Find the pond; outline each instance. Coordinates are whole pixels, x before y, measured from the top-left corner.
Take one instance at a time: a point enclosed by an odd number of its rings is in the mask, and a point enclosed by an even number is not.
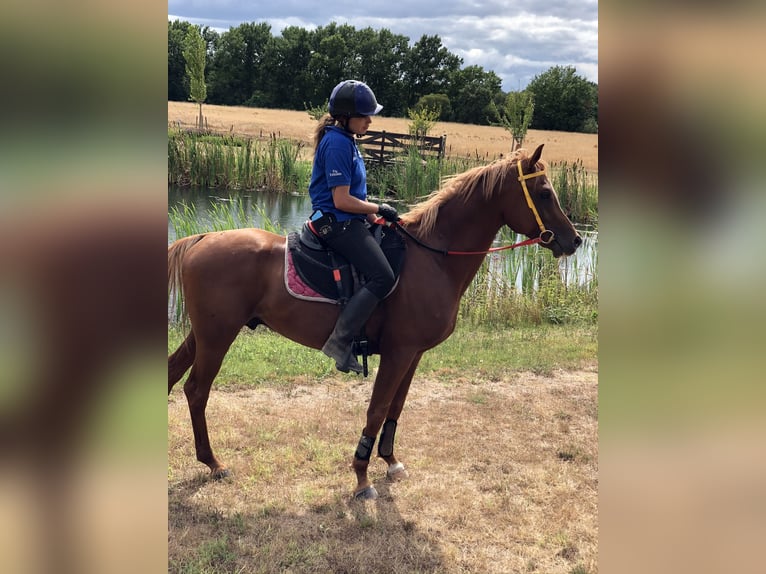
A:
[[[293,195],[281,193],[253,192],[228,192],[224,190],[186,189],[170,186],[168,190],[168,210],[185,205],[193,206],[199,223],[203,228],[209,228],[212,212],[226,206],[231,206],[231,211],[236,212],[240,206],[244,208],[252,225],[256,227],[263,227],[266,219],[287,232],[299,230],[311,211],[311,203],[308,195]],[[572,256],[558,260],[561,274],[567,285],[589,286],[596,279],[598,233],[594,229],[577,227],[583,238],[583,244]],[[512,278],[516,288],[522,291],[537,288],[536,280],[527,275],[525,281],[525,271],[531,268],[529,262],[536,257],[541,249],[535,246],[492,254],[489,259],[490,268],[503,276]],[[498,236],[496,244],[503,245],[526,239],[504,229]],[[176,239],[176,231],[168,218],[168,243]]]

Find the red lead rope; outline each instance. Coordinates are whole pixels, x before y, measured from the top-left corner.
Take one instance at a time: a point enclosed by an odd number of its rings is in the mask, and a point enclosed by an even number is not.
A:
[[[513,249],[518,247],[540,243],[541,241],[540,237],[529,239],[517,243],[505,246],[491,248],[486,251],[447,251],[447,255],[481,255],[504,250]]]
[[[398,222],[395,223],[389,222],[383,218],[377,218],[373,223],[389,226],[395,226],[419,245],[432,251],[446,255],[483,255],[504,250],[512,249],[542,242],[540,237],[529,239],[510,245],[499,247],[495,247],[485,251],[461,251],[443,250],[428,246],[412,235]]]

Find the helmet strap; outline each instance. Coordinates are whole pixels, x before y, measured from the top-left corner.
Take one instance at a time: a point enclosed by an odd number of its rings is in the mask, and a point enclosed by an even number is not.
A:
[[[336,122],[336,124],[341,126],[348,133],[354,134],[349,128],[349,121],[351,118],[351,116],[343,115],[333,116]]]

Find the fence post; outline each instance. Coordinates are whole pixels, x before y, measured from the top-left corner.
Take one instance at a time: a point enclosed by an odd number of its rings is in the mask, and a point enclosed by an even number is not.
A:
[[[384,158],[385,146],[386,132],[384,129],[381,133],[380,148],[379,164],[384,166]]]

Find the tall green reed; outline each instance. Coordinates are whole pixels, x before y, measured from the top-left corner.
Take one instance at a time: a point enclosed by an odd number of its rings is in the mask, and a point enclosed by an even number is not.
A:
[[[596,273],[597,258],[592,240],[585,250],[565,259],[555,259],[548,250],[537,246],[530,246],[488,255],[462,299],[459,314],[461,320],[469,324],[496,327],[509,327],[533,324],[585,323],[594,324],[598,316],[598,285]],[[499,235],[499,242],[505,244],[519,241],[522,237],[504,229]]]
[[[235,198],[230,201],[213,203],[204,216],[198,212],[194,204],[183,202],[169,210],[168,216],[175,233],[177,239],[188,236],[210,232],[250,227],[257,227],[281,235],[285,235],[285,230],[279,223],[271,220],[264,209],[256,204],[249,208],[243,198]],[[180,293],[169,293],[168,314],[168,321],[172,323],[182,322],[184,303]]]
[[[598,317],[598,295],[596,233],[584,234],[585,242],[576,255],[565,259],[554,259],[547,249],[531,246],[500,252],[486,257],[477,274],[467,289],[461,302],[459,313],[460,320],[470,325],[502,328],[522,325],[572,323],[594,324]],[[231,201],[215,202],[205,214],[199,214],[193,204],[182,203],[169,211],[169,218],[177,237],[243,227],[260,227],[281,235],[287,233],[278,223],[270,220],[263,208],[257,205],[248,205],[244,198],[238,197]],[[517,242],[521,237],[505,228],[499,235],[498,242],[504,244]]]
[[[498,256],[487,257],[461,302],[460,317],[469,324],[503,326],[571,322],[595,322],[598,315],[597,257],[595,248],[588,250],[594,255],[589,259],[571,258],[556,261],[547,250],[535,246],[504,252]],[[250,190],[259,188],[295,192],[307,190],[311,171],[311,162],[299,161],[300,144],[271,138],[265,143],[250,139],[203,136],[169,132],[168,149],[168,183]],[[401,156],[401,161],[385,166],[368,165],[368,191],[372,197],[388,198],[392,196],[405,202],[414,203],[438,188],[443,178],[462,172],[482,163],[479,159],[451,157],[423,160],[414,148]],[[280,234],[285,232],[278,223],[271,222],[263,209],[256,205],[251,212],[241,199],[213,204],[208,214],[198,214],[193,205],[182,204],[168,213],[177,237],[241,227],[258,226]],[[597,224],[597,177],[584,169],[581,161],[551,165],[551,177],[564,209],[575,222]],[[507,230],[498,237],[504,243],[519,240]]]
[[[271,137],[265,142],[247,138],[222,135],[199,134],[169,130],[168,135],[168,183],[185,186],[250,190],[261,189],[294,193],[308,188],[310,177],[310,162],[299,160],[302,143]]]
[[[425,197],[440,187],[443,178],[459,173],[479,164],[475,160],[464,158],[443,158],[439,160],[433,157],[422,157],[417,147],[411,146],[395,160],[382,165],[375,163],[367,164],[367,179],[368,191],[372,197],[393,197],[404,202],[411,203]]]
[[[551,181],[556,191],[563,209],[573,221],[583,224],[596,224],[598,220],[598,175],[585,169],[582,160],[577,160],[570,162],[552,162],[550,166],[551,176]]]
[[[244,198],[237,197],[230,200],[213,203],[204,215],[199,213],[195,205],[183,202],[169,210],[169,219],[177,238],[203,233],[250,227],[257,227],[283,236],[286,232],[279,222],[275,222],[270,219],[264,208],[256,204],[248,205]]]

